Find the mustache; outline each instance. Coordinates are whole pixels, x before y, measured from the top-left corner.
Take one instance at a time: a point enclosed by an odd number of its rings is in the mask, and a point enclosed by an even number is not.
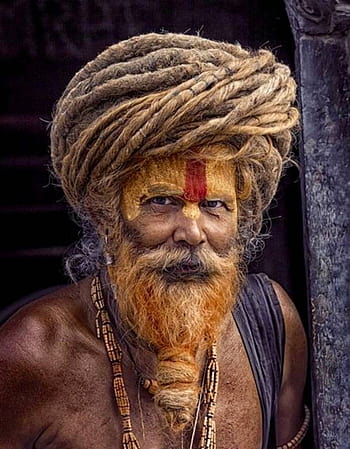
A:
[[[164,243],[154,246],[145,246],[141,244],[142,238],[141,234],[123,221],[121,223],[121,247],[127,243],[130,256],[134,264],[145,274],[152,274],[157,273],[166,281],[171,282],[191,280],[203,281],[216,276],[221,276],[231,272],[233,264],[240,268],[241,262],[242,247],[238,239],[233,237],[226,248],[224,250],[218,251],[210,248],[194,247],[184,243],[177,246],[169,246]]]
[[[161,246],[154,248],[144,248],[141,253],[138,247],[135,256],[140,267],[147,271],[152,272],[156,271],[164,277],[167,281],[171,282],[191,280],[205,280],[212,276],[225,274],[226,270],[232,267],[235,260],[233,248],[223,254],[219,254],[213,250],[205,249],[178,247],[172,248]]]

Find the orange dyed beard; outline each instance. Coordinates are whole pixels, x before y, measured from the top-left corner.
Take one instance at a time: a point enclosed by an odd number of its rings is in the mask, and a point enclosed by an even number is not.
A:
[[[134,243],[126,239],[121,239],[117,257],[117,263],[108,267],[110,281],[115,290],[121,319],[124,326],[132,330],[139,338],[152,345],[157,351],[170,348],[185,349],[195,354],[201,343],[210,344],[216,339],[219,326],[223,318],[232,308],[238,291],[240,275],[238,268],[238,257],[237,250],[232,248],[226,255],[218,255],[214,251],[202,249],[194,252],[184,248],[163,248],[147,249],[141,253]],[[199,261],[203,277],[194,276],[193,280],[180,281],[169,280],[169,273],[174,266],[194,260]]]
[[[178,431],[192,423],[195,409],[198,401],[200,371],[196,355],[200,347],[206,349],[217,340],[221,324],[225,315],[231,311],[236,299],[239,287],[240,273],[238,267],[239,256],[236,244],[224,255],[219,255],[211,250],[200,250],[192,251],[188,249],[159,247],[152,249],[140,249],[131,239],[123,238],[120,243],[115,265],[109,265],[108,270],[111,284],[115,292],[121,324],[126,336],[131,329],[142,342],[152,346],[157,356],[157,365],[155,376],[158,386],[154,396],[155,405],[168,424],[171,430]],[[195,278],[184,281],[169,280],[167,272],[171,271],[171,267],[190,261],[198,261],[204,274],[202,279]]]

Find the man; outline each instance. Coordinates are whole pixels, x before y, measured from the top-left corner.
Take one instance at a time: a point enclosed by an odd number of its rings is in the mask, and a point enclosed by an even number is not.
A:
[[[75,75],[57,105],[51,133],[53,165],[68,200],[97,241],[84,244],[89,257],[80,264],[87,277],[22,309],[6,323],[1,332],[1,389],[0,448],[22,448],[51,449],[172,448],[299,448],[307,429],[309,414],[302,401],[306,364],[305,336],[297,312],[284,290],[264,275],[245,276],[243,259],[261,226],[262,213],[271,201],[289,151],[292,130],[299,117],[292,105],[296,88],[287,67],[277,63],[269,51],[248,52],[237,45],[214,42],[199,37],[171,34],[150,34],[129,39],[107,49]]]

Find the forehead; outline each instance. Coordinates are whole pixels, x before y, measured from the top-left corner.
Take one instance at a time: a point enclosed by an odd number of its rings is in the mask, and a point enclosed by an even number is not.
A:
[[[134,174],[124,187],[122,198],[122,208],[129,220],[135,218],[138,214],[138,209],[141,203],[153,196],[162,195],[174,195],[183,197],[186,201],[198,202],[204,199],[223,199],[229,202],[235,200],[235,189],[234,166],[232,162],[228,161],[184,159],[178,156],[173,156],[166,158],[153,159],[146,162],[143,167]]]

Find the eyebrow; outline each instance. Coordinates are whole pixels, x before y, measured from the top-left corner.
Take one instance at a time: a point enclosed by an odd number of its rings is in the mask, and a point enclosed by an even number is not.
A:
[[[183,189],[180,188],[172,184],[157,184],[159,185],[154,185],[150,186],[147,190],[147,197],[151,196],[152,195],[165,195],[169,196],[176,195],[183,195]]]
[[[207,194],[206,199],[209,200],[220,200],[229,203],[234,203],[235,201],[235,196],[226,192],[222,192],[217,191],[219,192],[214,192],[210,194]]]

